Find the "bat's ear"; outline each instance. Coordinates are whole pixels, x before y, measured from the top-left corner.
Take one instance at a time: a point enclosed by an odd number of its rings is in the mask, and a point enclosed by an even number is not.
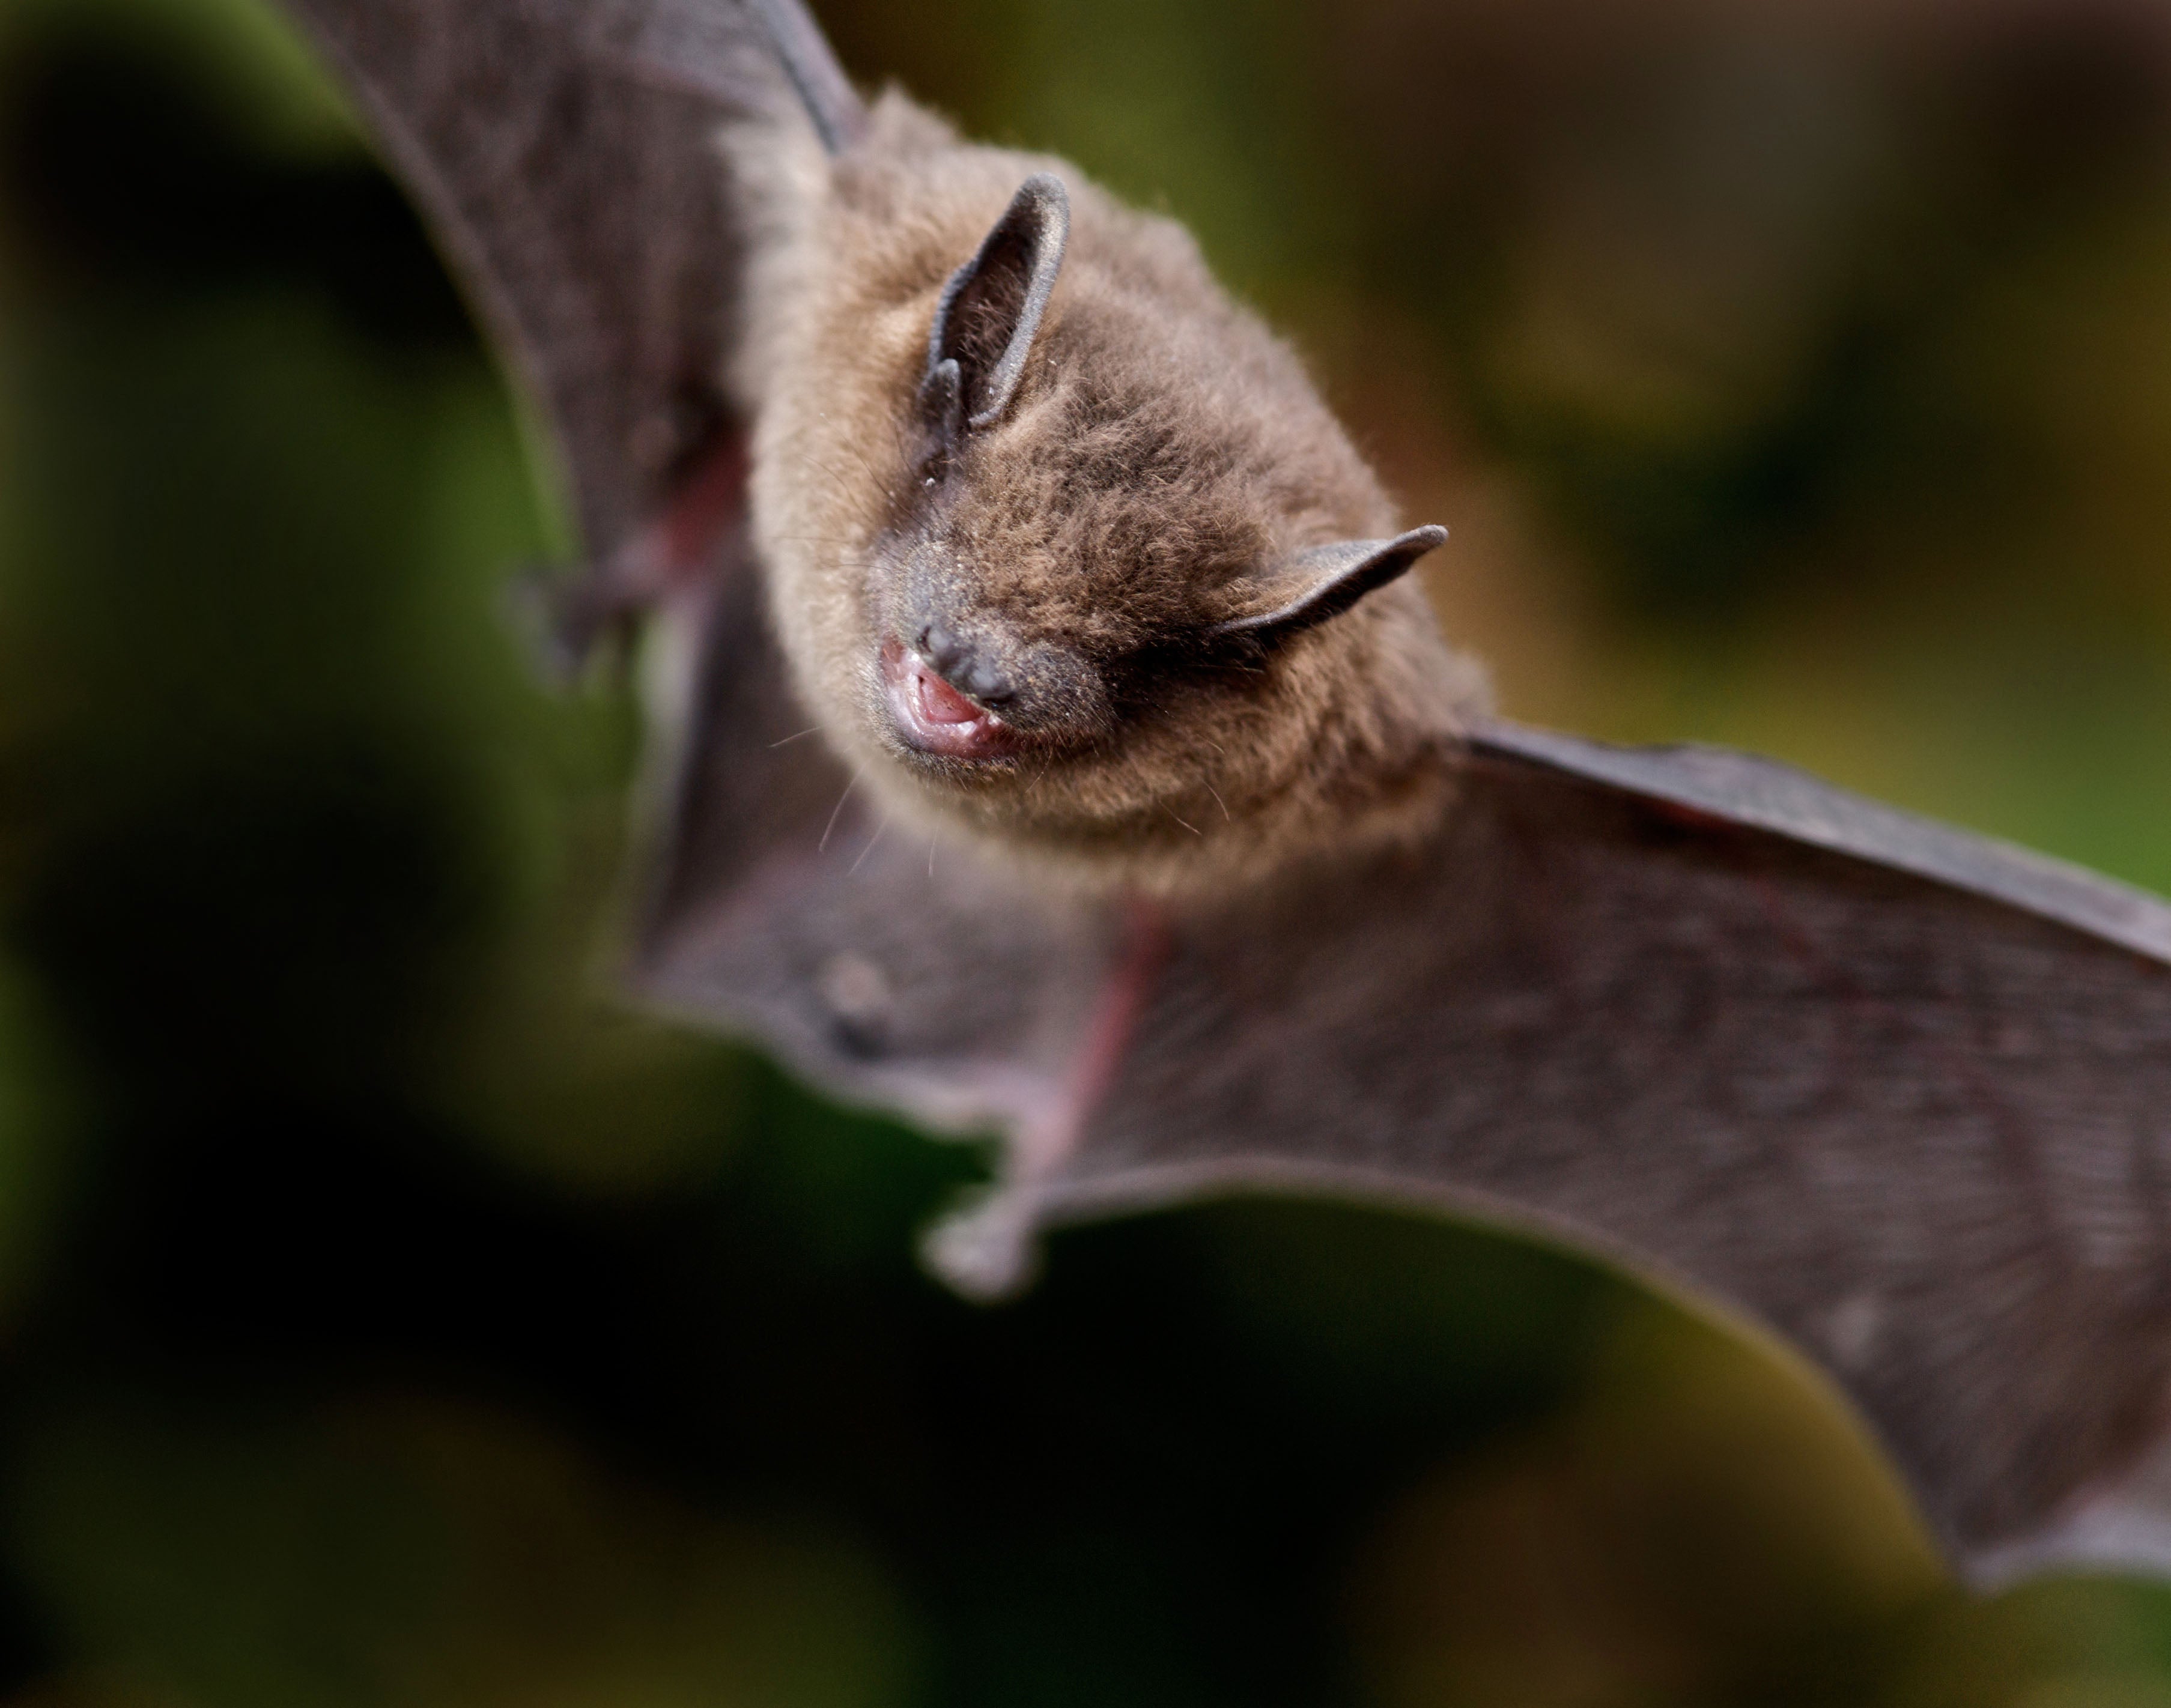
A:
[[[1206,632],[1215,637],[1246,634],[1268,640],[1308,628],[1348,610],[1364,596],[1402,576],[1423,556],[1445,542],[1448,530],[1435,525],[1412,529],[1393,538],[1341,542],[1302,551],[1266,570],[1241,579],[1231,590],[1232,598],[1248,608],[1247,613],[1215,624]]]
[[[974,255],[951,277],[941,296],[931,329],[920,401],[931,425],[946,442],[953,442],[965,427],[983,428],[997,420],[1014,396],[1063,260],[1069,221],[1068,196],[1059,179],[1044,172],[1028,178]]]

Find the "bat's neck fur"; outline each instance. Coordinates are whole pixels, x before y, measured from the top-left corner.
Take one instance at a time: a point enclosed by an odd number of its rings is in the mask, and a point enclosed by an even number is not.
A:
[[[1063,162],[960,142],[946,126],[893,93],[875,104],[865,137],[833,158],[808,135],[768,126],[733,138],[734,166],[772,226],[758,244],[738,387],[756,421],[753,512],[778,630],[800,692],[836,747],[893,816],[994,842],[1086,886],[1166,894],[1221,887],[1335,851],[1421,837],[1446,807],[1458,733],[1483,698],[1480,672],[1445,645],[1421,590],[1407,578],[1278,643],[1130,677],[1123,705],[1079,712],[1098,734],[990,769],[926,762],[898,746],[879,662],[913,576],[1027,647],[1063,645],[1098,657],[1156,657],[1242,604],[1248,571],[1310,546],[1394,534],[1393,507],[1286,347],[1219,290],[1181,228],[1123,208]],[[1031,174],[1058,174],[1071,206],[1068,250],[1010,411],[960,452],[936,493],[915,422],[938,298]]]

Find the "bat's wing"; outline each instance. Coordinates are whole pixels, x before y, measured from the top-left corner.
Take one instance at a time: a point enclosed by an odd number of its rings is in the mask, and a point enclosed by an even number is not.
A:
[[[1960,1564],[1983,1579],[2073,1560],[2171,1569],[2171,1499],[2155,1508],[2150,1486],[2171,1481],[2165,1435],[2171,1310],[2171,908],[2088,874],[1860,800],[1780,765],[1706,748],[1628,750],[1496,724],[1476,735],[1454,820],[1427,854],[1295,881],[1278,900],[1188,920],[1128,1061],[1067,1170],[1031,1191],[1043,1222],[1246,1185],[1332,1191],[1470,1210],[1544,1230],[1776,1326],[1827,1369],[1868,1414]]]
[[[884,833],[813,739],[794,742],[796,714],[749,594],[711,630],[695,750],[639,980],[652,1001],[763,1037],[830,1089],[944,1123],[1007,1123],[1014,1164],[1002,1195],[936,1249],[1003,1267],[1035,1227],[1244,1189],[1323,1193],[1484,1216],[1560,1239],[1782,1331],[1861,1405],[1959,1564],[1983,1581],[2077,1561],[2171,1571],[2171,1453],[2163,1448],[2171,1323],[2171,908],[2085,873],[1858,800],[1777,764],[1707,749],[1629,750],[1495,724],[1472,737],[1451,822],[1426,852],[1294,878],[1278,894],[1180,916],[1122,1064],[1096,1081],[1096,996],[1116,957],[1107,923],[1052,908],[987,861]],[[1044,1138],[1081,1099],[1091,1100],[1063,1157]]]
[[[753,1029],[833,1086],[951,1127],[1022,1121],[1060,1102],[1076,1008],[1091,1000],[1102,950],[1095,921],[1027,902],[1014,881],[893,845],[865,859],[875,829],[819,742],[807,735],[768,635],[737,509],[744,468],[723,380],[750,233],[717,138],[723,124],[809,125],[834,147],[865,123],[864,111],[800,0],[287,0],[338,68],[558,442],[597,570],[662,551],[682,581],[662,589],[659,641],[665,812],[641,956],[642,981],[655,999]]]
[[[570,479],[587,551],[600,564],[657,521],[702,455],[730,426],[721,383],[737,306],[745,244],[716,136],[725,121],[812,122],[827,135],[846,135],[859,120],[856,100],[796,0],[287,0],[342,72],[385,151],[429,218],[443,250],[546,419]]]

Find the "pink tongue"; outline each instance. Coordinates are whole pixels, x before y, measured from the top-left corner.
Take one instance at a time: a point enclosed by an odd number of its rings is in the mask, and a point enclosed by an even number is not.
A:
[[[918,683],[920,715],[930,723],[961,724],[974,721],[984,715],[982,709],[916,661],[914,672]]]

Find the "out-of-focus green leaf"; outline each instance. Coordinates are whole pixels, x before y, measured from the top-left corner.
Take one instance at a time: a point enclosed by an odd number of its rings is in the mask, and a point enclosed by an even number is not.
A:
[[[603,1472],[532,1427],[489,1411],[382,1400],[291,1417],[224,1412],[182,1420],[105,1410],[49,1419],[19,1460],[14,1486],[19,1566],[67,1630],[90,1668],[137,1681],[148,1693],[233,1708],[388,1703],[586,1708],[882,1708],[909,1700],[915,1641],[911,1618],[890,1575],[866,1545],[807,1518],[731,1518],[702,1512]]]

